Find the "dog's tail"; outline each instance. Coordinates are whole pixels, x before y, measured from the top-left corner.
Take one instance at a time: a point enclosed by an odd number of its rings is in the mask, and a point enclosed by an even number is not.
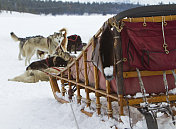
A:
[[[63,28],[63,29],[59,30],[60,33],[63,33],[63,37],[65,38],[62,40],[62,42],[61,42],[61,46],[64,52],[67,52],[67,44],[68,44],[68,41],[67,41],[67,29],[66,28]],[[64,33],[63,33],[64,32]]]
[[[14,33],[15,32],[11,32],[10,34],[12,39],[17,42],[17,41],[21,41],[21,38],[17,37]]]
[[[62,28],[62,29],[58,31],[62,33],[63,32],[65,33],[63,34],[65,38],[67,34],[67,29],[66,28]]]

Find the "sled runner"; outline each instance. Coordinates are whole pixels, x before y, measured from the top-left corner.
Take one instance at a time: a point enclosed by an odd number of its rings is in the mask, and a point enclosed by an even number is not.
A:
[[[58,75],[50,75],[50,82],[55,98],[59,101],[56,93],[60,91],[57,80],[61,81],[61,92],[63,96],[76,85],[76,93],[77,101],[80,105],[82,97],[80,90],[85,88],[87,106],[91,106],[91,102],[89,94],[94,93],[96,97],[96,109],[98,114],[101,114],[101,108],[100,97],[107,97],[107,113],[109,117],[113,117],[112,102],[116,102],[119,106],[118,112],[120,116],[124,115],[124,107],[132,106],[138,109],[145,117],[149,129],[158,128],[157,124],[156,113],[159,112],[163,112],[169,114],[175,124],[174,114],[176,115],[175,111],[171,108],[176,104],[176,93],[174,91],[176,87],[176,19],[176,5],[155,5],[151,6],[139,7],[122,12],[107,20],[104,24],[92,38],[86,47],[78,57]],[[139,91],[143,95],[140,97],[134,97]],[[68,91],[64,88],[67,84],[69,87]],[[151,104],[155,104],[154,108]],[[126,96],[132,96],[129,98]]]

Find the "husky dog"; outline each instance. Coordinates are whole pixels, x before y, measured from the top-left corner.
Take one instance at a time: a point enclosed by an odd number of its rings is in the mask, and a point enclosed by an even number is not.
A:
[[[46,69],[52,67],[66,67],[68,62],[69,61],[66,61],[62,58],[58,56],[52,56],[54,57],[49,57],[45,59],[39,61],[35,61],[30,64],[26,69],[27,70],[39,70]]]
[[[64,37],[65,39],[65,43],[66,41],[65,45],[67,45],[65,49],[67,49],[67,50],[70,54],[73,50],[74,51],[76,55],[77,53],[77,51],[82,51],[83,47],[87,45],[86,43],[82,43],[81,37],[80,36],[75,34],[73,35],[67,36],[67,39],[66,36],[67,33],[65,33]],[[67,51],[62,48],[65,53]]]
[[[75,51],[80,51],[80,47],[82,47],[81,44],[82,46],[82,41],[80,36],[75,34],[76,35],[71,35],[66,38],[68,39],[67,52],[68,50],[70,54],[72,50],[73,51],[75,52],[76,55],[78,53]]]
[[[76,56],[72,55],[71,56],[68,52],[64,52],[61,48],[57,47],[56,52],[54,54],[55,56],[59,56],[60,57],[66,61],[68,61],[68,65],[69,64],[76,59]]]
[[[23,50],[23,46],[26,41],[30,38],[38,37],[42,37],[44,36],[39,36],[41,35],[31,37],[21,38],[17,37],[12,31],[10,34],[12,39],[17,42],[17,41],[21,42],[19,44],[19,52],[18,59],[21,60],[22,60],[21,56],[24,55]],[[42,51],[38,50],[37,51],[37,56],[38,58],[42,56],[41,54],[44,53]],[[23,54],[22,55],[22,53],[23,53]]]
[[[42,71],[38,70],[28,70],[26,71],[22,74],[11,79],[8,79],[8,81],[14,81],[28,83],[32,83],[39,82],[39,80],[42,81],[49,81],[49,75],[48,77],[47,73],[51,73],[58,74],[59,72],[58,70],[51,68],[49,68]]]
[[[64,40],[65,39],[64,37],[67,33],[66,29],[64,28],[60,30],[59,33],[56,33],[56,32],[52,35],[51,35],[46,38],[42,36],[29,37],[25,38],[18,38],[12,31],[11,35],[12,39],[14,39],[16,41],[20,41],[19,47],[20,49],[19,55],[19,59],[21,59],[21,55],[27,58],[25,60],[25,65],[27,65],[27,61],[30,65],[30,60],[31,58],[37,50],[48,52],[49,55],[55,54],[54,53],[58,45],[61,46],[62,49],[65,50],[67,44],[66,43]]]
[[[67,30],[64,28],[62,29],[58,32],[62,33],[63,36],[60,41],[62,41],[58,44],[57,48],[61,48],[64,52],[67,52],[68,48],[67,45],[68,47],[68,41],[66,37],[67,37]],[[38,59],[44,59],[44,58],[47,53],[47,52],[42,51],[38,50],[37,51],[37,55]]]

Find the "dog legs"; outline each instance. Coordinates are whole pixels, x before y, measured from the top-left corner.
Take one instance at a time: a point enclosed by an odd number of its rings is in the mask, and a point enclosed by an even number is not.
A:
[[[31,57],[29,58],[30,57],[26,57],[25,62],[25,66],[28,66],[26,65],[31,63],[30,62]]]
[[[19,48],[19,52],[18,59],[21,60],[22,60],[21,55],[22,57],[22,52],[23,46],[21,42],[20,41]]]
[[[25,51],[26,58],[25,61],[25,66],[27,66],[27,63],[30,64],[31,57],[34,55],[35,51],[33,48],[33,51],[30,47],[29,49]]]
[[[75,49],[75,54],[77,54],[76,49],[77,51],[77,43],[75,43],[75,47],[74,51]]]
[[[18,60],[22,60],[21,55],[21,51],[20,51],[18,56]]]

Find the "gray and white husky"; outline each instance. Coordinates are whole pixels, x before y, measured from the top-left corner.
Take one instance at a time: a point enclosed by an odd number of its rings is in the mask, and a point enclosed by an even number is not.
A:
[[[61,29],[58,34],[55,32],[54,34],[47,37],[39,36],[30,37],[22,38],[17,37],[13,32],[11,32],[11,36],[14,41],[20,41],[19,46],[19,54],[18,58],[21,59],[21,55],[26,58],[25,61],[25,65],[26,67],[28,62],[30,65],[30,60],[31,58],[36,52],[38,50],[46,52],[50,55],[53,55],[58,45],[65,45],[61,47],[63,47],[68,44],[64,43],[66,44],[60,44],[62,43],[64,39],[64,35],[66,32],[66,30]]]

